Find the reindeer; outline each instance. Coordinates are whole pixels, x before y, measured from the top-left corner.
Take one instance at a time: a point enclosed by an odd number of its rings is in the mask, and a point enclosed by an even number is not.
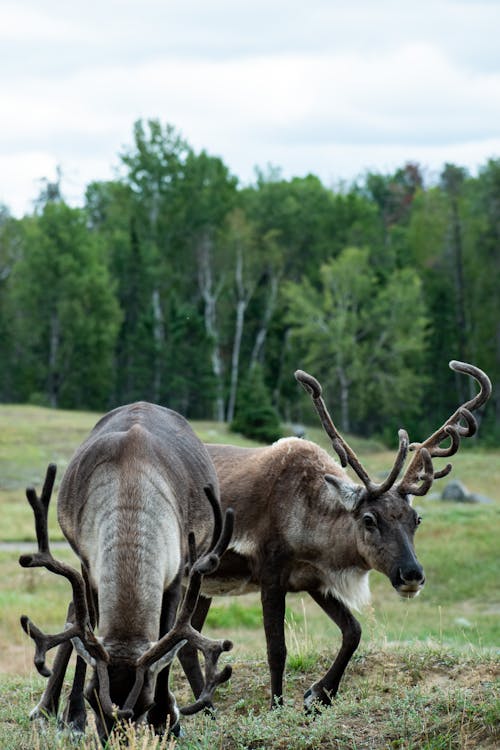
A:
[[[83,732],[86,724],[84,694],[95,713],[99,734],[104,743],[117,720],[148,721],[160,732],[168,726],[173,734],[179,733],[179,713],[190,714],[210,705],[215,688],[231,676],[229,664],[220,673],[215,670],[220,654],[232,648],[231,641],[213,641],[199,634],[191,623],[203,576],[215,569],[232,533],[232,510],[226,510],[223,523],[218,497],[218,481],[209,455],[184,418],[172,410],[142,402],[116,408],[101,419],[72,458],[60,486],[58,501],[58,521],[68,541],[81,562],[82,573],[55,559],[50,552],[47,525],[49,503],[56,474],[56,465],[50,464],[40,498],[32,487],[27,489],[27,497],[34,511],[38,553],[20,556],[22,567],[43,567],[70,580],[73,595],[64,632],[46,636],[25,615],[21,619],[22,628],[36,641],[35,666],[49,681],[40,702],[32,712],[32,719],[56,714],[65,672],[73,647],[78,654],[72,690],[64,719],[74,732]],[[205,656],[205,675],[195,703],[179,710],[169,687],[169,667],[178,650],[187,643]],[[46,652],[59,644],[51,674],[45,662]],[[183,577],[188,590],[177,614]],[[87,663],[94,669],[91,679],[84,692]]]
[[[451,464],[439,471],[434,471],[432,458],[451,456],[458,450],[461,438],[473,435],[477,426],[472,412],[484,404],[490,396],[491,384],[484,372],[469,364],[451,361],[450,368],[474,377],[480,384],[480,393],[459,408],[441,427],[423,442],[410,444],[405,430],[399,430],[399,447],[394,464],[386,479],[378,484],[372,480],[349,445],[338,433],[323,401],[321,387],[316,379],[299,369],[294,375],[310,394],[321,421],[341,462],[342,468],[323,450],[310,441],[286,437],[266,448],[244,448],[225,445],[207,445],[219,477],[223,507],[231,499],[236,519],[233,537],[217,571],[204,579],[202,592],[194,618],[200,630],[214,595],[239,594],[260,590],[271,683],[271,707],[281,703],[286,650],[284,630],[285,598],[288,592],[306,591],[336,624],[342,632],[341,648],[327,673],[307,690],[304,696],[305,710],[312,710],[315,703],[328,705],[336,694],[343,674],[360,641],[362,627],[350,611],[360,609],[369,599],[368,573],[372,568],[385,574],[398,594],[406,599],[416,597],[425,583],[424,572],[414,552],[414,534],[421,520],[412,505],[412,495],[425,496],[435,479],[450,473]],[[187,644],[179,655],[195,696],[201,692],[203,683],[196,652]],[[350,465],[363,485],[355,484],[342,469]],[[409,450],[415,453],[403,477],[398,480]],[[448,437],[449,445],[440,446]]]

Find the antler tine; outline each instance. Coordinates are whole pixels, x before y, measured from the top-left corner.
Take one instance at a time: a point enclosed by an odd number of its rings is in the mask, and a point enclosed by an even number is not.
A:
[[[338,432],[328,411],[322,396],[322,389],[320,384],[314,377],[302,370],[297,370],[294,375],[296,379],[312,397],[313,403],[320,418],[322,425],[332,442],[332,446],[339,457],[342,466],[346,467],[348,463],[363,483],[370,491],[375,486],[352,449]]]
[[[463,405],[460,409],[466,409],[471,412],[477,409],[481,406],[485,404],[491,395],[492,389],[492,385],[490,380],[486,373],[479,368],[469,363],[454,360],[449,361],[449,368],[457,372],[462,372],[471,376],[480,384],[480,391],[470,400]]]
[[[474,435],[477,430],[477,421],[472,412],[482,406],[490,397],[492,388],[490,379],[482,370],[468,363],[452,360],[448,365],[455,371],[464,373],[473,377],[480,384],[480,391],[471,399],[457,409],[444,424],[422,443],[412,443],[409,447],[415,454],[398,486],[398,490],[404,494],[422,495],[426,493],[435,479],[445,476],[451,471],[451,464],[447,464],[444,469],[434,472],[431,459],[435,457],[447,457],[455,454],[459,449],[461,437],[468,437]],[[446,438],[450,438],[450,443],[442,448],[441,444]]]
[[[47,666],[45,661],[47,651],[60,644],[69,640],[73,637],[79,636],[80,631],[76,626],[66,629],[62,632],[57,634],[51,635],[43,633],[26,615],[22,615],[20,619],[21,625],[25,633],[35,641],[35,650],[34,663],[38,672],[45,677],[51,677],[51,671]]]
[[[72,586],[75,622],[61,632],[53,635],[43,633],[25,614],[21,618],[21,624],[24,630],[35,642],[35,653],[34,662],[37,669],[43,676],[48,677],[52,674],[45,661],[47,651],[64,642],[78,638],[84,643],[89,653],[96,661],[109,662],[109,655],[95,637],[92,629],[87,605],[84,579],[79,572],[68,565],[55,559],[50,552],[48,530],[48,510],[56,474],[56,464],[49,464],[40,498],[33,487],[26,488],[26,496],[33,510],[38,547],[37,553],[21,555],[18,561],[22,567],[44,567],[49,571],[68,579]]]
[[[422,468],[416,476],[416,480],[412,486],[407,490],[405,490],[405,494],[411,494],[417,496],[422,496],[426,494],[432,485],[434,478],[434,474],[431,454],[429,452],[426,448],[422,448],[420,457],[421,457]],[[401,482],[398,488],[401,488]]]
[[[212,485],[208,485],[204,487],[204,491],[210,503],[214,518],[214,525],[211,543],[208,551],[211,552],[214,548],[220,536],[223,524],[222,513],[220,503],[216,496]]]
[[[203,653],[205,662],[205,681],[203,689],[196,701],[179,709],[183,715],[192,715],[207,707],[211,706],[214,693],[217,687],[225,682],[231,677],[232,667],[228,664],[218,673],[217,664],[221,653],[233,649],[233,643],[229,640],[216,641],[204,636],[193,628],[189,622],[197,602],[203,575],[214,572],[219,564],[220,558],[227,548],[232,535],[234,520],[234,515],[232,509],[228,509],[225,514],[223,527],[218,541],[213,551],[208,555],[201,558],[197,562],[190,578],[183,604],[185,608],[186,640]],[[191,636],[187,637],[189,631]]]
[[[228,664],[218,673],[216,668],[218,660],[222,652],[231,650],[233,646],[230,640],[216,641],[201,635],[191,624],[191,618],[195,609],[204,575],[214,572],[220,563],[220,558],[227,548],[231,538],[234,524],[234,514],[231,508],[225,512],[221,531],[213,549],[198,559],[191,568],[187,589],[173,628],[136,661],[137,673],[136,683],[124,706],[133,705],[134,697],[139,693],[145,673],[148,668],[158,669],[166,663],[170,663],[179,649],[187,642],[202,652],[205,658],[205,683],[202,693],[194,703],[181,709],[182,714],[194,714],[210,704],[216,687],[229,679],[232,669]]]
[[[216,671],[216,664],[220,655],[221,651],[217,644],[208,645],[209,654],[205,650],[205,685],[198,699],[189,705],[179,708],[182,715],[192,715],[206,708],[211,707],[214,693],[217,687],[230,679],[232,673],[232,669],[231,665],[225,665],[223,669],[219,672]],[[230,643],[228,640],[223,643]],[[226,648],[221,650],[230,650]]]
[[[49,552],[49,544],[47,523],[48,515],[48,510],[57,471],[57,467],[55,463],[50,463],[47,468],[46,474],[40,498],[38,498],[35,489],[31,487],[26,488],[26,495],[34,513],[36,534],[40,552]]]
[[[393,467],[389,474],[384,481],[371,489],[372,496],[379,496],[388,491],[395,483],[402,469],[408,453],[409,447],[409,440],[407,432],[403,429],[400,429],[398,433],[399,441],[399,447]]]

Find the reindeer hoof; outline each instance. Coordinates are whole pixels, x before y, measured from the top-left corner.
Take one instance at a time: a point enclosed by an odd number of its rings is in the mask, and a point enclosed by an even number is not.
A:
[[[179,720],[172,727],[169,731],[169,735],[173,736],[179,739],[179,738],[183,738],[185,736],[185,732]]]
[[[56,733],[57,738],[62,742],[67,741],[75,745],[79,744],[85,734],[85,727],[82,727],[76,724],[67,724],[61,721],[62,722],[58,722]]]
[[[56,714],[50,710],[39,703],[33,708],[29,714],[30,721],[35,721],[41,726],[45,724],[50,718]]]
[[[316,713],[317,711],[317,696],[310,687],[304,694],[303,704],[305,713],[307,714]]]
[[[313,715],[319,713],[322,707],[331,706],[331,700],[325,690],[316,688],[313,686],[307,690],[304,695],[304,710],[306,714]]]
[[[58,736],[67,737],[76,742],[85,734],[87,719],[85,707],[79,708],[70,713],[68,712],[58,718],[57,724]]]

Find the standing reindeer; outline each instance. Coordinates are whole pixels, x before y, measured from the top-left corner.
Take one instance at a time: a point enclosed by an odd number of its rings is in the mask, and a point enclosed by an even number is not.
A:
[[[472,412],[487,402],[492,386],[484,372],[469,364],[452,361],[449,367],[477,379],[481,388],[477,395],[458,409],[439,429],[423,442],[409,444],[407,432],[399,430],[399,448],[394,465],[386,479],[378,484],[372,481],[353,451],[337,431],[322,399],[320,383],[300,369],[294,375],[311,396],[322,423],[343,466],[350,465],[363,484],[353,483],[343,469],[323,450],[311,442],[295,438],[285,438],[268,447],[254,448],[214,445],[207,446],[218,473],[223,507],[230,499],[236,514],[233,538],[216,572],[205,579],[194,618],[200,630],[214,595],[242,594],[260,589],[271,682],[271,705],[282,703],[282,689],[286,652],[284,629],[285,599],[287,592],[306,591],[342,631],[342,644],[334,662],[326,674],[306,691],[303,702],[307,711],[316,702],[328,705],[337,692],[341,678],[360,641],[361,628],[350,609],[359,609],[369,598],[368,573],[373,568],[386,575],[399,595],[406,598],[414,598],[425,584],[424,572],[415,555],[413,538],[421,519],[412,507],[411,495],[426,495],[434,479],[450,473],[451,465],[435,473],[432,462],[433,457],[450,456],[458,450],[461,437],[473,436],[477,426]],[[187,644],[179,655],[195,695],[201,694],[203,683],[196,652]],[[409,450],[415,453],[402,478],[398,481]],[[440,447],[447,437],[450,445]]]
[[[172,410],[142,402],[115,409],[100,420],[72,458],[59,488],[58,519],[66,538],[81,561],[82,573],[54,559],[50,553],[47,526],[48,508],[57,468],[50,464],[40,499],[31,487],[26,493],[34,512],[39,552],[19,558],[23,567],[43,567],[70,580],[73,595],[64,632],[46,636],[25,615],[21,619],[22,627],[36,642],[35,665],[40,673],[50,678],[43,697],[32,713],[33,718],[57,713],[60,694],[66,668],[73,648],[78,654],[73,686],[66,711],[66,722],[75,732],[85,730],[84,683],[87,663],[94,669],[85,695],[94,710],[100,737],[104,742],[117,719],[148,720],[160,732],[167,726],[176,735],[179,730],[179,710],[169,687],[169,666],[180,647],[187,643],[205,656],[205,676],[196,702],[180,711],[191,714],[210,704],[216,686],[229,678],[232,669],[227,665],[220,673],[215,670],[220,653],[233,647],[230,641],[210,641],[190,625],[203,575],[215,570],[232,534],[232,510],[226,510],[223,523],[219,501],[217,477],[209,455],[184,418]],[[59,644],[52,674],[45,664],[46,651]],[[188,572],[187,591],[177,615],[182,580]]]

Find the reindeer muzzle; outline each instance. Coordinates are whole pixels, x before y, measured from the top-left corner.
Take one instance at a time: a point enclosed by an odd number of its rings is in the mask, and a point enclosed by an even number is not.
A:
[[[392,578],[392,583],[398,594],[403,598],[413,598],[419,594],[425,583],[425,577],[423,569],[418,565],[414,565],[414,566],[406,568],[399,567],[396,576]]]

